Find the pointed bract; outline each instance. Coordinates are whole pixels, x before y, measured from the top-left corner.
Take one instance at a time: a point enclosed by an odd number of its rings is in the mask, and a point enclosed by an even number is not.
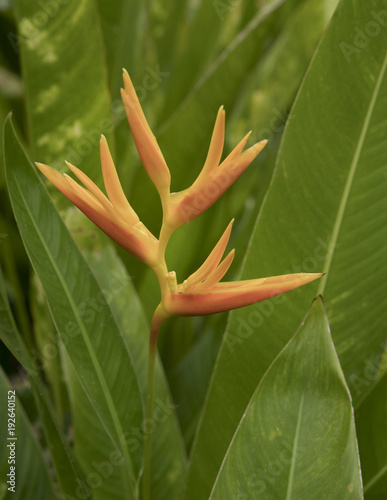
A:
[[[226,257],[208,276],[205,280],[198,285],[194,287],[194,291],[197,292],[201,290],[211,287],[220,281],[226,273],[231,265],[235,255],[235,250],[233,249]]]
[[[251,132],[246,135],[229,154],[223,162],[219,164],[223,147],[224,137],[224,111],[222,106],[218,113],[206,162],[201,172],[193,184],[188,188],[180,192],[170,194],[166,220],[169,226],[175,229],[193,220],[215,203],[236,180],[265,147],[267,140],[262,140],[243,152],[245,146]]]
[[[225,112],[223,106],[221,106],[218,112],[212,136],[209,149],[206,160],[200,175],[205,176],[219,165],[221,158],[224,145],[225,127]]]
[[[179,293],[179,286],[177,293],[172,294],[167,297],[164,303],[165,309],[170,316],[191,316],[212,314],[226,311],[246,306],[271,298],[275,296],[294,289],[320,278],[323,274],[298,273],[254,280],[248,280],[245,285],[244,282],[229,282],[221,283],[199,290],[196,294],[194,290],[189,293]]]
[[[218,265],[221,260],[230,237],[231,232],[234,221],[234,218],[229,224],[218,242],[210,254],[202,265],[196,272],[189,276],[185,283],[187,288],[194,286],[204,280]]]
[[[125,89],[121,89],[121,94],[130,128],[140,157],[144,167],[159,193],[162,201],[169,195],[171,178],[169,170],[156,139],[147,122],[134,88],[128,73],[124,69],[123,76]]]
[[[107,142],[105,136],[101,135],[100,146],[101,165],[105,187],[110,201],[116,210],[126,218],[127,222],[134,225],[139,222],[139,218],[129,203],[123,191]]]
[[[71,164],[67,164],[73,172],[84,184],[88,189],[82,187],[66,174],[62,174],[50,167],[40,163],[35,164],[43,174],[75,205],[104,232],[117,243],[140,260],[152,267],[157,258],[157,240],[149,231],[147,232],[141,230],[127,222],[120,213],[116,212],[113,206],[107,198],[91,180],[82,172]]]

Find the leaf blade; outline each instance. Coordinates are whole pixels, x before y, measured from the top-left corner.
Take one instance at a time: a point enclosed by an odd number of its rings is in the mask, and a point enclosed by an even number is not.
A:
[[[8,302],[6,296],[3,277],[0,271],[0,333],[1,339],[27,372],[30,379],[33,385],[35,400],[42,423],[44,434],[50,450],[53,463],[61,490],[64,494],[72,495],[76,489],[78,484],[83,480],[83,476],[72,452],[69,444],[59,424],[53,407],[39,373],[39,366],[30,355],[17,328]]]
[[[362,169],[357,169],[337,245],[333,247],[330,242],[348,176],[375,90],[375,83],[385,66],[385,31],[354,55],[357,65],[347,62],[339,44],[344,40],[353,40],[353,26],[360,26],[371,16],[370,9],[377,9],[377,2],[360,6],[345,1],[340,3],[323,38],[320,42],[291,112],[294,118],[287,123],[271,185],[260,211],[244,264],[242,277],[246,279],[256,275],[267,276],[290,272],[320,272],[331,257],[330,272],[327,276],[324,295],[336,348],[356,406],[371,386],[356,387],[352,378],[363,374],[363,362],[379,353],[387,321],[385,309],[379,300],[387,277],[387,266],[382,257],[381,242],[386,241],[386,200],[381,182],[386,156],[383,144],[384,120],[381,110],[387,99],[387,80],[383,80],[372,115],[360,163]],[[267,368],[296,328],[310,300],[310,294],[317,292],[318,282],[286,295],[231,314],[230,320],[216,365],[192,456],[190,477],[197,478],[209,436],[222,435],[225,442],[231,438],[255,387]],[[217,438],[212,456],[206,464],[215,474],[225,451],[221,440]],[[220,419],[225,410],[220,399],[226,390],[234,397],[226,419]],[[240,372],[242,365],[245,375],[240,385],[233,375]]]
[[[314,302],[301,326],[267,371],[258,386],[237,429],[224,460],[211,495],[210,499],[257,498],[263,493],[265,499],[285,498],[289,500],[300,498],[318,499],[323,498],[363,498],[353,414],[350,395],[332,341],[322,300],[320,296]]]
[[[5,430],[14,417],[15,419],[14,442],[9,436],[3,446],[4,451],[0,452],[0,468],[2,475],[0,486],[0,493],[3,498],[11,498],[31,500],[37,497],[43,500],[57,499],[42,451],[33,429],[19,399],[15,396],[15,392],[12,388],[1,367],[0,369],[0,395],[3,402],[0,412],[0,420],[1,428]],[[14,413],[8,413],[7,401],[14,403],[15,417],[10,416]],[[12,476],[6,476],[12,472],[10,467],[14,467],[14,486],[12,482]],[[14,443],[14,455],[10,454]]]
[[[134,496],[136,485],[136,477],[139,473],[141,461],[141,445],[137,448],[137,455],[131,455],[125,439],[124,429],[133,424],[138,424],[142,415],[142,403],[131,358],[124,344],[102,293],[59,216],[41,183],[35,169],[29,164],[14,133],[11,122],[8,120],[5,130],[7,168],[7,180],[14,211],[27,252],[45,290],[52,315],[60,336],[87,394],[108,432],[114,446],[120,450],[124,457],[127,470],[125,477],[128,497]],[[104,331],[109,331],[109,342],[105,341]],[[114,366],[107,361],[113,358],[118,363]],[[122,396],[126,394],[130,393],[130,398]],[[125,379],[126,388],[121,384]]]

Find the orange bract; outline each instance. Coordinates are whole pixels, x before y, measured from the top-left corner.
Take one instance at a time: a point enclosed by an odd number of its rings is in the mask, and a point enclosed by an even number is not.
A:
[[[170,193],[171,176],[163,155],[148,124],[128,73],[124,70],[124,88],[121,92],[128,120],[140,158],[149,176],[159,192],[163,209],[163,221],[159,241],[141,222],[125,196],[105,137],[101,135],[100,148],[102,170],[107,196],[78,167],[66,162],[69,169],[82,182],[84,188],[68,176],[40,163],[36,164],[43,174],[66,196],[99,227],[116,242],[136,257],[153,269],[159,281],[161,292],[161,302],[156,316],[159,320],[178,315],[201,315],[215,313],[245,306],[293,289],[319,278],[321,274],[302,273],[236,282],[220,282],[232,263],[235,251],[233,250],[222,260],[231,232],[233,220],[229,225],[209,256],[200,268],[181,284],[177,284],[175,272],[168,272],[165,260],[165,249],[171,235],[179,227],[195,218],[211,206],[231,185],[263,149],[267,142],[263,140],[244,151],[250,132],[243,138],[225,159],[221,161],[224,144],[225,126],[225,112],[222,105],[218,111],[208,152],[202,171],[192,185],[179,193]]]

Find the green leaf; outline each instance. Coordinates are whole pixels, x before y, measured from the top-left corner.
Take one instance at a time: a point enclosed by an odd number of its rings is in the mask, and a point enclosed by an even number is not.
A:
[[[380,26],[379,35],[369,39],[369,43],[360,50],[354,44],[354,27],[358,26],[365,30],[368,23],[377,23],[372,12],[379,13],[376,1],[361,4],[343,1],[339,6],[318,48],[291,112],[292,118],[286,126],[274,176],[260,212],[247,254],[242,275],[244,279],[297,272],[328,272],[323,279],[293,292],[232,313],[215,369],[192,456],[188,485],[193,484],[204,470],[208,491],[210,478],[216,475],[227,447],[256,386],[272,361],[296,329],[311,298],[317,291],[324,292],[333,338],[355,405],[372,386],[357,386],[356,378],[363,373],[364,359],[371,358],[381,351],[387,323],[387,310],[380,300],[387,278],[387,264],[381,249],[387,237],[385,182],[384,175],[386,162],[384,107],[387,101],[386,59],[387,31]],[[351,44],[356,50],[349,59],[342,43]],[[232,403],[227,406],[227,419],[223,401],[226,393]],[[207,453],[209,439],[213,442],[211,458]],[[235,378],[234,373],[241,374],[241,380]]]
[[[109,137],[113,128],[110,106],[110,99],[106,83],[107,79],[101,30],[98,23],[95,2],[88,0],[80,2],[73,0],[64,2],[58,1],[36,3],[28,0],[16,0],[16,11],[19,30],[16,47],[21,53],[21,59],[24,76],[29,134],[34,159],[51,165],[60,170],[65,169],[64,160],[68,160],[78,166],[98,184],[101,185],[102,177],[99,158],[99,140],[102,133]]]
[[[141,446],[131,453],[124,432],[132,425],[139,425],[142,417],[142,403],[131,358],[110,311],[107,301],[59,216],[40,180],[35,168],[29,163],[16,137],[9,119],[5,129],[5,149],[7,182],[16,219],[26,250],[45,291],[53,319],[61,339],[87,395],[110,436],[113,447],[119,450],[124,460],[122,474],[126,481],[126,496],[131,499],[135,495],[136,481],[142,460]]]
[[[108,69],[110,91],[115,103],[116,98],[121,102],[120,93],[120,87],[122,87],[122,68],[126,68],[130,72],[135,74],[140,54],[143,55],[143,45],[140,40],[143,36],[144,11],[144,7],[139,0],[116,0],[113,9],[110,0],[97,0],[97,2],[105,49],[107,69]]]
[[[9,111],[7,104],[5,100],[1,94],[0,95],[0,123],[3,124]],[[4,188],[5,183],[4,172],[4,157],[1,150],[0,151],[0,189]]]
[[[191,7],[188,0],[155,0],[152,4],[148,14],[149,18],[149,34],[147,41],[152,40],[153,48],[158,63],[163,70],[174,70],[170,74],[170,79],[178,71],[179,67],[178,59],[182,51],[182,45],[188,36],[187,29],[190,21],[189,17],[190,15],[189,11]]]
[[[219,44],[219,40],[224,30],[227,20],[231,14],[235,14],[236,7],[225,1],[215,0],[211,2],[201,1],[193,15],[194,19],[188,24],[187,31],[183,39],[179,48],[179,55],[175,67],[176,68],[168,83],[168,90],[166,94],[165,104],[162,119],[164,120],[173,113],[186,96],[195,85],[214,54]]]
[[[63,431],[60,426],[51,401],[49,397],[45,386],[41,378],[41,366],[37,359],[29,353],[19,332],[15,324],[6,295],[2,273],[0,272],[0,338],[27,372],[34,391],[35,400],[39,413],[46,441],[50,450],[52,460],[60,487],[63,494],[72,495],[83,478],[78,465],[75,460],[68,441],[64,435]],[[53,356],[53,352],[49,350],[50,358]],[[57,357],[60,353],[56,352]]]
[[[0,397],[2,401],[0,415],[0,427],[2,431],[2,444],[0,454],[0,498],[27,500],[52,500],[56,498],[42,450],[19,400],[0,367]],[[9,434],[8,429],[15,435]],[[9,426],[15,424],[14,428]],[[11,482],[14,477],[14,483]]]
[[[252,498],[281,499],[359,499],[363,498],[353,414],[350,395],[331,338],[322,299],[317,298],[296,334],[278,356],[265,374],[255,392],[244,414],[225,457],[210,498],[214,500],[240,500]]]
[[[139,381],[140,389],[145,400],[146,394],[149,325],[145,319],[138,298],[125,268],[111,245],[98,242],[93,250],[84,250],[84,255],[108,301],[113,314],[119,326],[124,341],[133,357],[135,370]],[[151,497],[160,500],[173,500],[178,498],[186,472],[186,459],[184,447],[175,412],[176,407],[171,398],[161,363],[157,361],[155,373],[155,400],[154,421],[152,422],[153,442]],[[78,455],[82,454],[84,467],[87,472],[95,472],[95,463],[106,461],[103,436],[95,432],[98,438],[91,440],[89,435],[84,433],[84,428],[93,428],[97,423],[91,421],[87,408],[79,404],[82,394],[73,405],[75,428],[75,440],[78,444]],[[122,498],[122,491],[113,476],[113,472],[95,492],[103,498],[103,494],[98,491],[110,486],[109,496],[104,498]],[[139,427],[132,427],[128,435],[132,442],[142,442],[144,438],[144,423]],[[77,432],[77,418],[82,421]],[[105,470],[112,470],[107,464]]]
[[[377,384],[362,402],[356,413],[356,424],[358,439],[364,486],[365,500],[381,500],[387,497],[387,443],[385,438],[387,431],[387,401],[386,397],[387,385],[387,376],[385,373]],[[364,369],[364,381],[367,382],[368,376],[375,371],[380,363],[386,367],[386,357],[380,361],[380,356],[366,362]]]
[[[125,485],[124,479],[121,473],[122,462],[122,456],[118,449],[113,447],[109,436],[98,417],[81,384],[67,355],[64,355],[64,370],[68,384],[71,403],[71,411],[73,426],[73,435],[75,446],[75,454],[85,474],[85,480],[78,484],[78,494],[83,495],[92,494],[92,500],[121,500]]]
[[[60,345],[56,330],[47,303],[42,286],[35,273],[31,278],[30,287],[30,304],[34,333],[34,337],[37,350],[36,354],[41,363],[41,369],[49,387],[50,387],[56,412],[59,420],[63,423],[63,415],[68,409],[68,400],[63,380],[62,367],[58,360]]]

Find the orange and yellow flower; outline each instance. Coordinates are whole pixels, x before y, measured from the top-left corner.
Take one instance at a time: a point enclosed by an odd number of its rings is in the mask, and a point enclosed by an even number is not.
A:
[[[170,193],[171,176],[163,155],[145,117],[128,73],[124,70],[124,88],[121,92],[128,120],[139,155],[146,171],[159,192],[163,209],[163,223],[159,240],[142,223],[125,196],[105,137],[101,136],[100,149],[102,170],[107,196],[78,168],[66,162],[68,167],[84,187],[67,175],[41,163],[36,164],[42,173],[71,201],[111,238],[133,255],[153,269],[159,281],[161,292],[161,302],[155,315],[158,324],[169,316],[205,315],[230,310],[255,303],[301,286],[319,278],[321,274],[300,273],[234,282],[220,282],[233,261],[235,251],[231,250],[222,260],[230,236],[233,220],[229,225],[215,247],[201,267],[181,284],[177,284],[175,272],[168,272],[165,260],[165,249],[171,235],[176,229],[204,212],[223,194],[263,149],[267,141],[261,141],[243,152],[250,134],[246,135],[226,158],[221,162],[224,143],[225,125],[225,112],[222,106],[218,112],[206,160],[202,170],[193,184],[182,192]]]

